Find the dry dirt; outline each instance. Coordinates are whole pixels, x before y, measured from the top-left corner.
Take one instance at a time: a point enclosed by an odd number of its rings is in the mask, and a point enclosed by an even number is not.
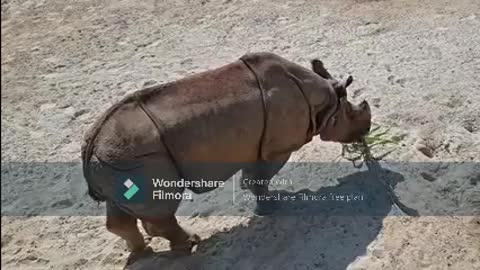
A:
[[[102,111],[127,93],[146,86],[170,81],[233,61],[249,51],[272,51],[307,67],[309,59],[317,57],[323,60],[336,78],[350,73],[356,78],[348,93],[356,102],[366,98],[371,103],[375,122],[391,127],[393,132],[404,137],[401,146],[387,158],[395,161],[478,162],[480,158],[480,6],[479,0],[431,1],[398,0],[262,1],[238,0],[114,1],[2,0],[1,112],[2,150],[2,266],[6,269],[122,269],[128,254],[122,241],[105,230],[103,216],[4,216],[4,209],[30,209],[36,205],[23,194],[39,192],[34,186],[53,187],[58,196],[50,198],[51,205],[62,206],[66,212],[96,207],[85,194],[84,180],[79,172],[60,173],[51,178],[25,177],[20,184],[8,182],[9,171],[3,167],[8,162],[42,162],[79,161],[81,139],[87,128]],[[151,244],[157,254],[131,265],[131,269],[463,269],[480,269],[480,216],[440,216],[400,217],[396,216],[312,217],[307,216],[262,218],[247,216],[181,217],[181,224],[205,239],[192,257],[177,259],[168,257],[168,242],[154,238]],[[475,170],[460,173],[456,182],[427,180],[430,188],[439,187],[446,198],[459,198],[473,209],[480,208],[480,175]],[[316,139],[295,154],[291,161],[332,161],[337,159],[341,146]],[[403,187],[400,192],[407,202],[432,194]]]

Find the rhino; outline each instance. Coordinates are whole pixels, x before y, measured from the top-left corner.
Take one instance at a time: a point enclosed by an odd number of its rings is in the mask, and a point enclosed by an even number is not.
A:
[[[260,52],[247,54],[235,61],[218,68],[195,74],[179,80],[139,90],[128,95],[112,106],[97,120],[86,134],[82,149],[83,172],[88,186],[88,194],[98,202],[106,202],[106,229],[125,240],[131,253],[127,265],[149,250],[137,225],[139,219],[145,231],[149,236],[159,236],[169,240],[171,251],[187,255],[200,240],[197,235],[186,231],[178,224],[175,214],[182,198],[154,200],[150,197],[139,203],[131,203],[117,196],[118,185],[127,183],[117,180],[119,174],[141,175],[146,179],[160,178],[172,181],[189,181],[193,179],[213,179],[224,181],[242,169],[242,179],[270,179],[281,169],[292,153],[311,141],[318,134],[322,140],[345,143],[356,142],[369,132],[371,125],[371,114],[369,104],[365,100],[356,106],[347,100],[347,87],[354,81],[350,75],[345,81],[338,81],[331,76],[319,59],[311,60],[311,70],[272,53]],[[268,182],[242,185],[256,196],[268,194]],[[270,214],[275,208],[272,201],[257,200],[255,210],[258,215]],[[192,187],[187,188],[196,193],[208,192],[212,188]],[[185,187],[163,187],[167,191],[183,192]]]

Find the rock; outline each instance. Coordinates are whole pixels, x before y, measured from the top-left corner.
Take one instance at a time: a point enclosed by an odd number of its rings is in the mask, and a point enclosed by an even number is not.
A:
[[[75,111],[73,116],[76,118],[80,116],[89,112],[91,110],[87,109],[80,109],[82,110]]]
[[[415,144],[415,148],[423,154],[428,157],[431,158],[434,156],[433,153],[432,149],[431,149],[428,147],[423,143],[420,142]]]
[[[158,84],[158,83],[157,81],[152,79],[153,80],[148,80],[143,83],[143,87],[147,87],[152,86]]]
[[[72,106],[71,105],[68,101],[65,101],[63,104],[59,105],[58,106],[59,109],[65,109]]]
[[[32,254],[30,254],[26,256],[20,260],[20,262],[25,263],[27,261],[35,261],[39,258],[38,257]]]
[[[64,199],[59,201],[58,201],[52,204],[51,207],[56,208],[61,208],[59,209],[68,208],[72,206],[73,206],[73,202],[69,199]]]
[[[72,107],[69,106],[65,108],[63,112],[65,115],[73,117],[75,114],[75,109]]]
[[[432,182],[436,180],[437,178],[429,173],[427,172],[422,172],[421,175],[425,180]]]

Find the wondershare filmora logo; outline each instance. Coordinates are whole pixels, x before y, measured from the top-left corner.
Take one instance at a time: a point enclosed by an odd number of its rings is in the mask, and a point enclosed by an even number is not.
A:
[[[148,188],[145,187],[145,182],[141,176],[123,175],[117,178],[115,195],[118,200],[127,203],[145,203],[145,194]]]
[[[123,184],[127,187],[127,191],[122,195],[128,200],[129,200],[137,194],[139,190],[138,186],[136,185],[135,184],[131,179],[127,179]]]

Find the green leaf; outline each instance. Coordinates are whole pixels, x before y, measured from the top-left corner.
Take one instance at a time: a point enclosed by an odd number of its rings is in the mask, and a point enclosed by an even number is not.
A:
[[[363,142],[361,143],[343,144],[341,156],[348,160],[352,161],[355,167],[359,167],[354,163],[357,161],[363,159],[363,160],[359,165],[361,168],[362,162],[371,159],[378,160],[382,159],[395,150],[395,149],[390,150],[377,157],[373,157],[372,151],[373,147],[379,146],[396,145],[407,135],[395,136],[388,136],[389,131],[390,133],[390,128],[382,128],[381,126],[375,125],[367,135],[363,138]]]

